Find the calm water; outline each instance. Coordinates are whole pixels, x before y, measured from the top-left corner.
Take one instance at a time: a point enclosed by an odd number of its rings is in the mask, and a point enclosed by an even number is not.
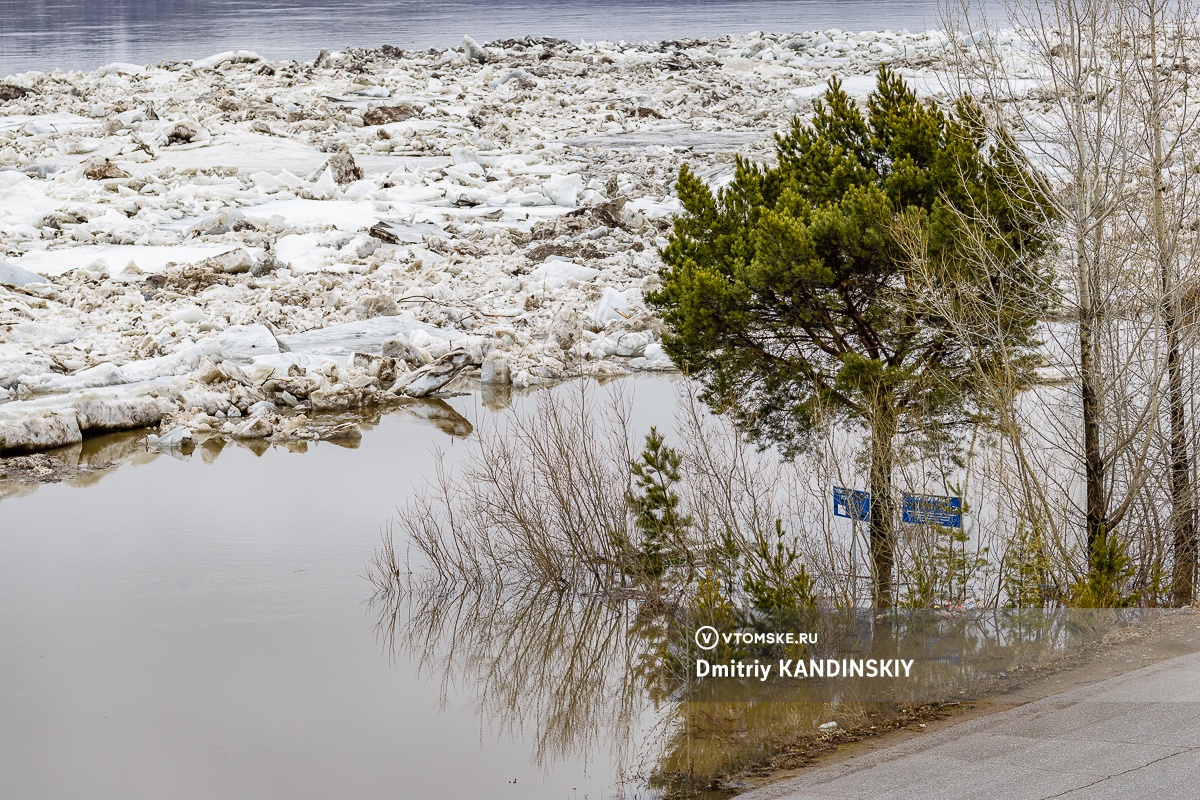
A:
[[[0,485],[0,798],[27,800],[324,800],[328,798],[486,798],[500,800],[647,800],[663,785],[707,785],[712,777],[764,759],[779,745],[832,719],[844,727],[873,724],[896,703],[959,698],[1021,664],[1104,631],[1105,617],[920,614],[878,620],[871,611],[777,620],[775,630],[821,630],[807,657],[909,657],[917,664],[912,681],[705,681],[693,678],[701,653],[690,645],[699,618],[660,607],[520,582],[495,590],[400,582],[405,591],[378,591],[367,579],[384,527],[436,466],[435,449],[444,449],[450,469],[470,450],[471,423],[494,415],[471,396],[392,413],[369,423],[357,447],[201,447],[185,457],[146,453],[136,433],[93,440],[73,454],[85,463],[118,465],[78,481],[17,492]],[[617,382],[633,399],[631,423],[636,435],[655,425],[673,437],[676,381],[658,376]],[[721,645],[704,657],[723,663],[799,655]],[[516,410],[536,408],[536,396],[515,400]]]
[[[446,448],[451,462],[466,444],[408,413],[384,416],[354,450],[322,443],[301,454],[273,447],[260,455],[232,444],[218,454],[198,450],[186,459],[144,454],[85,486],[48,485],[0,503],[0,798],[228,800],[359,798],[610,798],[615,768],[603,741],[567,750],[539,767],[535,729],[512,730],[527,720],[519,713],[506,720],[480,713],[481,689],[467,677],[443,686],[444,671],[419,669],[416,656],[381,639],[365,573],[386,524],[412,488],[432,471],[434,447]],[[635,380],[638,425],[669,423],[675,411],[670,380]],[[449,402],[462,413],[474,414],[477,400],[466,396]]]
[[[455,46],[466,33],[481,41],[532,35],[572,39],[641,41],[716,36],[754,31],[921,29],[938,26],[937,0],[758,0],[682,2],[678,0],[446,0],[434,3],[411,0],[23,0],[0,0],[0,75],[35,69],[94,68],[113,61],[150,63],[165,59],[191,59],[230,49],[250,49],[270,58],[314,59],[319,49],[390,44],[404,49]]]

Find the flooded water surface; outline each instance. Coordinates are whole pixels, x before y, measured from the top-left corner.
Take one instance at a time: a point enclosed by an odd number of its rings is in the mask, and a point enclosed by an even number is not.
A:
[[[391,653],[377,632],[366,568],[396,507],[434,468],[433,448],[446,448],[451,464],[465,442],[406,412],[384,416],[354,450],[323,442],[301,454],[274,447],[260,454],[230,444],[215,457],[199,449],[186,459],[141,456],[83,487],[56,483],[0,502],[0,763],[5,798],[272,798],[387,797],[596,798],[612,796],[614,770],[602,747],[568,754],[541,768],[532,756],[536,733],[499,726],[479,714],[476,686],[443,686],[441,675]],[[670,381],[635,382],[640,421],[671,417]],[[470,416],[475,399],[453,398],[449,405]]]
[[[4,797],[106,800],[121,798],[300,800],[307,798],[648,798],[688,789],[693,797],[729,797],[710,788],[828,724],[868,727],[900,708],[960,699],[1040,657],[1095,638],[1112,620],[999,612],[886,615],[852,609],[750,623],[764,630],[808,633],[813,639],[785,646],[722,641],[705,650],[696,628],[703,623],[733,631],[714,610],[675,604],[637,587],[588,593],[529,583],[465,586],[379,571],[382,535],[414,490],[434,474],[439,447],[452,470],[497,414],[470,395],[413,406],[369,421],[357,446],[201,446],[186,456],[147,453],[136,434],[99,440],[62,458],[84,465],[113,460],[117,465],[72,482],[44,485],[0,499],[0,766]],[[679,379],[641,378],[616,382],[631,400],[630,428],[637,437],[654,425],[671,436]],[[771,673],[719,681],[709,670],[735,664],[771,664]],[[850,662],[889,664],[885,680],[846,679]],[[515,411],[540,409],[534,396],[514,400]],[[412,544],[393,536],[402,566]]]

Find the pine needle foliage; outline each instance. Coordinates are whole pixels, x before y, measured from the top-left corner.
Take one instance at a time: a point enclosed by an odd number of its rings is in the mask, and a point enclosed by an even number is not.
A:
[[[718,412],[727,412],[762,444],[777,444],[786,455],[802,451],[819,425],[842,418],[860,423],[871,431],[872,550],[878,604],[890,604],[893,530],[891,494],[892,441],[906,424],[938,425],[979,419],[987,406],[975,394],[976,360],[993,356],[1031,372],[1036,363],[1036,326],[1047,303],[1043,255],[1049,248],[1051,215],[1037,181],[1016,158],[1011,143],[988,141],[979,108],[964,98],[949,111],[919,99],[897,74],[883,66],[863,109],[833,79],[809,123],[795,118],[787,132],[776,137],[777,165],[763,166],[739,158],[732,183],[715,194],[684,165],[676,185],[683,209],[663,251],[662,289],[647,296],[669,327],[663,344],[676,365],[703,384],[703,400]],[[896,230],[900,218],[917,221],[927,244],[928,260],[958,292],[976,282],[987,283],[988,295],[1004,297],[991,333],[997,342],[966,342],[923,298]],[[979,269],[979,241],[998,268],[990,275]]]
[[[663,436],[653,426],[645,438],[645,446],[640,458],[631,464],[633,487],[629,500],[634,516],[635,526],[641,537],[635,558],[638,572],[651,579],[661,577],[668,567],[684,563],[687,559],[686,533],[691,521],[680,509],[680,497],[675,488],[681,478],[680,470],[682,458],[678,451],[666,444]]]

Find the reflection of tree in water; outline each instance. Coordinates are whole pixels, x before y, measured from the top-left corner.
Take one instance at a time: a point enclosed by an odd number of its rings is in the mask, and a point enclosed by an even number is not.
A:
[[[422,674],[441,677],[443,701],[452,689],[469,688],[476,698],[484,722],[496,731],[531,737],[533,744],[532,762],[543,769],[573,757],[586,761],[605,751],[623,771],[631,767],[637,740],[649,708],[643,684],[631,678],[645,647],[643,640],[628,634],[636,609],[631,603],[599,597],[571,597],[560,590],[534,586],[493,591],[428,584],[409,592],[378,590],[373,600],[379,638],[393,658],[413,658]]]
[[[917,664],[911,680],[702,680],[694,677],[697,651],[691,643],[698,620],[690,610],[668,605],[642,594],[577,596],[553,587],[530,585],[493,590],[430,582],[409,590],[402,575],[375,570],[377,633],[392,658],[414,659],[423,674],[440,677],[444,697],[453,689],[469,689],[477,700],[482,723],[496,732],[530,737],[533,763],[544,769],[567,759],[592,760],[605,752],[631,782],[674,796],[714,796],[725,779],[755,765],[803,763],[802,755],[788,762],[785,754],[807,752],[819,725],[835,720],[842,730],[885,726],[920,705],[969,698],[1017,667],[1028,666],[1094,638],[1121,621],[1110,611],[1104,617],[991,611],[969,615],[903,614],[880,620],[867,613],[830,611],[796,624],[777,620],[781,630],[811,630],[820,634],[817,647],[720,647],[707,656],[713,660],[797,658],[913,658]]]

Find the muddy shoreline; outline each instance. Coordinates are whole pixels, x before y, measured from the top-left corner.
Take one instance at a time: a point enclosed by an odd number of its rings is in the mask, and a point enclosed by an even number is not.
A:
[[[1147,627],[1122,628],[1091,645],[1053,656],[1031,667],[1014,669],[975,688],[970,694],[936,703],[897,706],[892,717],[881,716],[865,724],[811,736],[802,736],[781,745],[778,752],[766,760],[729,775],[723,784],[732,789],[726,796],[732,796],[787,779],[812,768],[848,761],[860,756],[933,731],[1006,710],[1081,686],[1088,685],[1181,655],[1200,652],[1200,607],[1167,610]]]

